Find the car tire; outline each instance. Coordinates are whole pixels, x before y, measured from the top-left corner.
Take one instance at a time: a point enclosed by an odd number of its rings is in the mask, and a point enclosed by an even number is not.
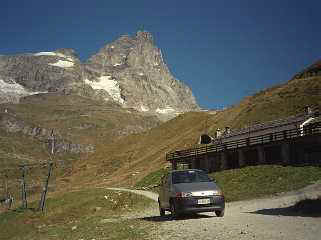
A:
[[[158,199],[159,208],[160,216],[163,217],[165,216],[165,211],[162,207],[161,209],[160,201]]]
[[[216,210],[215,213],[217,217],[223,217],[225,213],[225,210]]]
[[[170,207],[171,215],[172,219],[176,219],[178,216],[176,205],[174,201],[171,201],[170,203]]]

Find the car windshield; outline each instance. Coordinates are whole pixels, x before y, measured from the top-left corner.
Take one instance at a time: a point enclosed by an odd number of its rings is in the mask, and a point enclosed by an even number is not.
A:
[[[173,172],[172,175],[172,180],[173,184],[186,183],[203,182],[207,182],[211,181],[207,174],[201,171],[189,170],[190,171],[185,171]]]

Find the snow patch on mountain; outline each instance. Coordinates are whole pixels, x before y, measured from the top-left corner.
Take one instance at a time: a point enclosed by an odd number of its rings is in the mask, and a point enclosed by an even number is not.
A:
[[[167,114],[175,112],[175,109],[174,109],[170,107],[165,107],[167,108],[158,108],[157,107],[156,112],[162,114]]]
[[[99,80],[98,82],[94,81],[91,81],[87,79],[85,79],[85,83],[90,85],[93,89],[100,90],[100,89],[103,90],[107,91],[108,93],[113,99],[114,100],[122,104],[126,103],[125,102],[121,95],[121,90],[117,81],[111,79],[111,76],[107,75],[108,76],[102,76],[98,78]]]
[[[35,56],[54,56],[58,55],[54,52],[41,52],[33,54]]]
[[[65,55],[61,53],[49,52],[41,52],[33,54],[35,56],[56,56],[64,58],[68,60],[69,61],[73,62],[74,60],[72,58]]]
[[[49,63],[49,65],[54,66],[60,67],[63,68],[69,68],[74,66],[74,63],[69,61],[58,60],[58,62],[54,63]]]
[[[23,86],[19,84],[14,82],[10,83],[7,83],[0,79],[0,91],[6,93],[13,93],[22,94],[26,94],[28,93]]]
[[[149,108],[143,105],[141,107],[141,111],[146,112],[150,110]]]

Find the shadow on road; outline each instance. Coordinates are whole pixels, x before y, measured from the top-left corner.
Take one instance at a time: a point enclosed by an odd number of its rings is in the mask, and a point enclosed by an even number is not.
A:
[[[178,217],[174,219],[172,218],[170,214],[168,215],[163,216],[165,217],[159,216],[154,216],[139,218],[139,220],[147,221],[152,222],[158,222],[175,221],[185,220],[194,219],[199,219],[208,218],[212,218],[213,216],[204,215],[200,214],[196,214],[184,215]]]
[[[312,217],[321,217],[321,198],[313,200],[308,199],[304,200],[303,200],[299,202],[292,206],[281,208],[262,209],[254,212],[249,213],[266,215],[287,216],[291,216]]]

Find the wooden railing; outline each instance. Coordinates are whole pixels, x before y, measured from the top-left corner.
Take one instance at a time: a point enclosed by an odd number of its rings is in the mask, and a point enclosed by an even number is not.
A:
[[[195,157],[195,156],[209,153],[213,153],[227,150],[234,149],[256,145],[262,145],[268,143],[292,139],[316,134],[321,134],[321,122],[315,122],[317,123],[310,124],[302,129],[297,128],[275,132],[258,136],[245,138],[233,141],[224,142],[223,139],[218,140],[214,143],[203,146],[190,149],[174,151],[166,154],[166,161],[173,161],[171,160],[179,161],[185,158]]]

